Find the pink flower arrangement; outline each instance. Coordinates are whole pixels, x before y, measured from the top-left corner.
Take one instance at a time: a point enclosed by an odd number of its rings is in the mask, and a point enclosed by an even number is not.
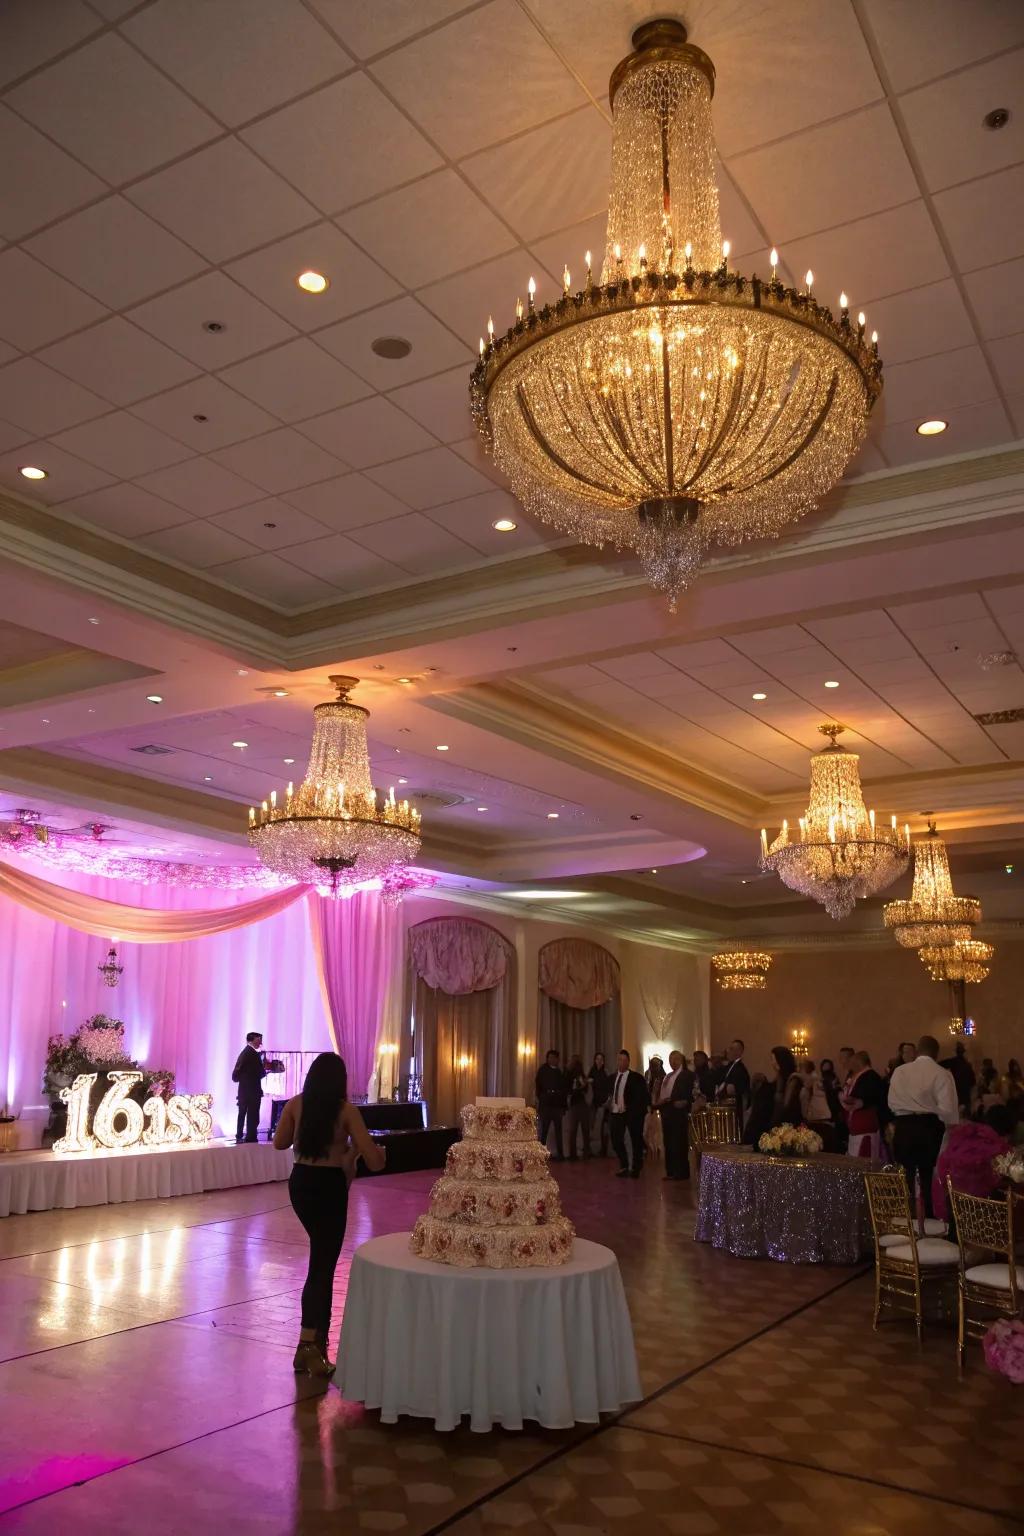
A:
[[[986,1362],[993,1371],[1003,1375],[1016,1384],[1024,1384],[1024,1321],[1017,1319],[1000,1319],[994,1323],[985,1336],[983,1346]]]

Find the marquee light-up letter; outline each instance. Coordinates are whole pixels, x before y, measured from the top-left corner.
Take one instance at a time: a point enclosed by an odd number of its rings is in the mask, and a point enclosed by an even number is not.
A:
[[[112,1071],[108,1075],[111,1086],[103,1097],[93,1117],[92,1132],[97,1141],[108,1149],[123,1149],[142,1141],[145,1123],[142,1107],[130,1096],[130,1090],[142,1081],[143,1073],[131,1071]],[[118,1127],[115,1121],[124,1116],[124,1124]]]
[[[66,1134],[53,1143],[53,1151],[59,1153],[75,1153],[94,1149],[97,1143],[87,1131],[87,1122],[90,1092],[97,1079],[97,1073],[78,1075],[70,1086],[60,1090],[60,1098],[68,1107]]]
[[[60,1096],[68,1107],[67,1133],[53,1144],[56,1153],[77,1153],[95,1150],[98,1145],[109,1150],[124,1150],[138,1145],[167,1147],[186,1144],[196,1145],[208,1141],[213,1129],[212,1094],[172,1095],[168,1101],[156,1096],[149,1097],[142,1106],[131,1095],[131,1090],[144,1080],[146,1074],[136,1071],[113,1071],[108,1074],[109,1086],[94,1114],[91,1135],[88,1126],[90,1095],[99,1074],[81,1074]]]

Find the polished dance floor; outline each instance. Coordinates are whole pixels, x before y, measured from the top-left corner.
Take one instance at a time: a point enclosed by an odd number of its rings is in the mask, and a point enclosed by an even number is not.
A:
[[[304,1266],[303,1239],[281,1186],[263,1186],[138,1204],[16,1217],[0,1222],[0,1530],[4,1532],[206,1533],[371,1532],[468,1536],[523,1531],[569,1536],[609,1532],[650,1536],[760,1536],[828,1530],[831,1536],[993,1536],[1024,1532],[1024,1462],[1020,1440],[1022,1390],[988,1374],[976,1350],[965,1381],[957,1382],[952,1337],[933,1332],[919,1353],[907,1323],[870,1332],[871,1279],[863,1272],[733,1260],[692,1242],[692,1194],[649,1170],[640,1182],[614,1180],[608,1161],[559,1169],[564,1204],[582,1236],[609,1244],[619,1255],[635,1327],[645,1400],[615,1420],[573,1431],[441,1435],[411,1420],[387,1428],[371,1413],[295,1379],[290,1366]],[[352,1247],[374,1235],[406,1229],[424,1207],[433,1175],[414,1174],[357,1183],[335,1300],[338,1323]]]

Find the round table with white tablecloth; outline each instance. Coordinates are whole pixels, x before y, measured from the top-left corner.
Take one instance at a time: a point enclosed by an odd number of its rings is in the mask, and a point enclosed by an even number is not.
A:
[[[570,1261],[554,1268],[460,1268],[418,1258],[410,1252],[408,1232],[372,1239],[356,1250],[351,1267],[338,1356],[337,1381],[345,1397],[380,1411],[383,1423],[395,1423],[400,1413],[432,1419],[437,1430],[452,1430],[467,1413],[472,1430],[521,1429],[526,1419],[548,1428],[566,1428],[578,1422],[591,1423],[641,1396],[630,1318],[616,1258],[606,1247],[577,1238]]]

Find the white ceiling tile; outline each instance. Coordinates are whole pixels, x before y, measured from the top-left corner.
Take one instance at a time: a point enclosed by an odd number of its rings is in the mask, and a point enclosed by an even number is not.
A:
[[[139,175],[202,144],[221,131],[216,122],[115,33],[108,32],[13,88],[9,98],[15,109],[110,182],[119,183]]]
[[[64,502],[109,484],[112,478],[105,472],[50,443],[34,442],[0,454],[0,484],[22,496],[50,505]],[[33,465],[47,470],[47,479],[29,483],[19,472],[22,465]]]
[[[198,517],[210,516],[235,506],[251,502],[256,496],[257,487],[208,458],[194,457],[185,462],[161,469],[140,478],[140,483],[147,489]]]
[[[996,398],[985,402],[952,409],[941,409],[941,415],[948,423],[948,430],[939,436],[921,437],[915,432],[916,421],[913,417],[885,428],[881,434],[881,443],[887,460],[894,468],[931,459],[946,458],[986,448],[1000,446],[1015,440],[1016,434],[1001,403]]]
[[[1016,335],[994,340],[989,343],[988,352],[1001,387],[1008,394],[1018,394],[1024,392],[1024,336]]]
[[[472,424],[468,395],[468,370],[464,365],[452,370],[389,392],[389,398],[442,442],[452,442],[464,438]]]
[[[464,155],[566,112],[584,103],[583,91],[555,53],[513,0],[496,0],[378,60],[372,71],[404,109],[453,157]],[[510,89],[513,81],[529,81],[528,90]]]
[[[288,550],[288,560],[301,569],[320,575],[335,587],[347,592],[361,591],[401,582],[407,576],[404,571],[353,540],[340,534],[333,535]]]
[[[432,507],[429,513],[431,521],[438,523],[481,554],[511,558],[543,547],[549,540],[542,525],[528,517],[509,492],[494,488],[477,496],[467,497],[450,504]],[[500,532],[494,529],[493,522],[508,518],[516,524],[514,532]]]
[[[24,351],[31,351],[103,317],[107,312],[105,308],[19,249],[12,247],[0,254],[0,336]]]
[[[1024,11],[1016,0],[985,0],[966,11],[960,0],[862,0],[864,10],[885,61],[887,73],[897,91],[905,91],[917,85],[1024,42]]]
[[[25,429],[5,421],[0,421],[0,452],[30,441],[32,434]]]
[[[461,361],[469,369],[473,359],[473,353],[414,298],[406,296],[330,327],[316,335],[318,342],[377,389],[386,390],[448,369]],[[400,337],[411,343],[411,351],[406,357],[395,359],[378,356],[372,349],[372,342],[379,337]]]
[[[954,258],[961,271],[967,272],[1024,255],[1024,223],[1019,214],[1024,201],[1024,164],[1011,169],[935,194],[934,205],[950,243]]]
[[[1006,404],[1018,438],[1024,439],[1024,394],[1007,396]]]
[[[590,250],[595,281],[599,275],[606,241],[607,211],[603,212],[544,239],[530,241],[530,256],[540,262],[553,285],[561,286],[565,266],[569,266],[573,291],[585,285],[585,261],[586,252]],[[531,262],[531,270],[536,270]]]
[[[900,98],[900,106],[926,186],[934,191],[1003,169],[1024,159],[1024,48],[992,59],[912,92]],[[1011,117],[1004,129],[994,132],[984,128],[983,117],[995,106],[1007,108]]]
[[[827,229],[912,200],[919,193],[916,179],[899,137],[888,105],[880,102],[860,112],[809,129],[797,135],[731,159],[729,170],[775,243],[780,246],[816,230]],[[866,174],[845,174],[857,167],[865,168]]]
[[[0,417],[36,435],[46,435],[109,411],[110,404],[31,358],[22,358],[0,369]]]
[[[351,467],[360,469],[436,446],[436,439],[386,399],[376,396],[302,423],[301,431],[314,442],[338,455]],[[327,476],[308,477],[322,479]]]
[[[127,317],[178,350],[205,369],[218,369],[276,345],[296,335],[292,327],[220,272],[211,272],[131,311]],[[223,329],[214,334],[204,329],[206,322],[218,322]]]
[[[338,595],[337,589],[315,575],[297,568],[273,553],[263,553],[221,565],[214,570],[216,577],[229,585],[270,603],[284,611],[336,599]]]
[[[438,168],[443,163],[437,152],[371,79],[360,71],[299,100],[244,130],[243,137],[255,151],[324,212],[332,214]]]
[[[235,138],[227,138],[128,188],[127,194],[131,200],[214,262],[222,262],[317,220],[315,209]]]
[[[241,259],[229,266],[230,275],[302,331],[318,329],[388,299],[400,292],[399,286],[332,224],[321,223]],[[298,287],[296,277],[309,269],[321,273],[331,285],[322,294],[311,294]]]
[[[125,405],[178,384],[196,373],[195,366],[146,333],[117,315],[108,320],[50,346],[38,355],[41,361],[119,405]]]
[[[398,496],[412,508],[422,510],[467,496],[479,494],[490,489],[487,479],[461,460],[449,448],[437,448],[424,453],[416,454],[388,465],[381,465],[369,472],[369,478]]]
[[[997,392],[991,371],[979,346],[975,345],[885,368],[884,420],[889,425],[909,419],[919,420],[945,415],[946,410],[954,407],[974,404],[993,398]]]
[[[110,197],[47,229],[27,243],[27,251],[110,307],[121,309],[196,275],[206,265],[203,259],[121,197]]]
[[[56,435],[55,442],[120,478],[132,478],[177,462],[189,456],[189,449],[123,410],[94,421],[88,422]]]
[[[894,365],[972,345],[977,338],[956,282],[951,278],[871,302],[870,329],[877,329],[884,342],[884,357],[887,381]]]
[[[298,0],[218,0],[213,6],[206,0],[160,0],[126,22],[122,29],[134,44],[222,121],[234,126],[278,106],[351,67],[352,60],[325,29]]]
[[[852,6],[837,0],[787,0],[759,5],[723,5],[720,0],[693,0],[684,13],[691,41],[708,53],[716,66],[714,121],[720,149],[728,156],[855,110],[881,97],[883,93]],[[525,0],[560,53],[599,99],[606,96],[611,69],[630,51],[630,30],[659,13],[643,0],[624,0],[613,5],[595,5],[593,0]]]
[[[48,0],[45,8],[35,0],[5,0],[2,16],[2,51],[0,55],[0,87],[5,85],[45,63],[59,53],[71,48],[100,27],[101,23],[95,13],[79,0]]]
[[[841,290],[851,295],[851,309],[866,308],[871,300],[949,277],[949,266],[924,203],[917,201],[787,244],[780,253],[792,272],[801,276],[809,269],[813,271],[815,293],[833,307]]]
[[[1016,259],[969,273],[963,280],[982,338],[1002,337],[1024,331],[1024,256]]]
[[[0,106],[0,234],[9,239],[16,239],[102,194],[105,190],[104,184],[87,169],[4,106]]]
[[[241,558],[254,552],[254,546],[236,535],[207,521],[196,519],[181,526],[145,535],[138,540],[139,547],[151,554],[168,559],[181,566],[202,569],[228,561]]]
[[[354,540],[383,558],[388,556],[407,573],[421,576],[470,566],[477,563],[477,551],[423,514],[413,512],[398,518],[362,528],[351,534]]]
[[[277,493],[336,477],[350,466],[292,429],[282,428],[263,436],[251,438],[219,452],[213,456],[218,462],[268,492]]]
[[[335,531],[342,532],[401,514],[408,509],[405,503],[361,474],[356,473],[311,486],[287,494],[287,501]]]
[[[338,223],[378,262],[408,288],[416,288],[504,252],[518,243],[503,222],[493,214],[456,171],[447,168],[339,215]]]
[[[490,204],[524,240],[530,240],[603,212],[607,208],[611,154],[611,130],[605,118],[589,104],[574,113],[462,161],[461,168]]]
[[[418,298],[475,350],[480,336],[486,334],[487,317],[492,315],[497,331],[502,332],[514,323],[516,297],[526,302],[527,286],[530,276],[535,275],[538,286],[537,305],[557,300],[561,293],[560,268],[558,278],[537,270],[535,259],[524,249],[519,248],[503,256],[478,266],[466,273],[429,286],[419,291]]]
[[[268,498],[260,501],[228,510],[210,519],[215,525],[239,536],[260,549],[277,550],[323,537],[330,531],[326,525],[279,498]]]
[[[271,430],[277,423],[275,418],[212,376],[202,375],[175,389],[168,390],[135,406],[132,412],[199,452],[207,452]],[[196,415],[206,418],[197,422]]]
[[[105,532],[128,539],[135,539],[160,529],[179,526],[188,520],[188,513],[133,484],[119,484],[79,498],[62,506],[62,512]]]
[[[730,240],[732,259],[742,261],[744,270],[764,270],[771,242],[751,211],[749,204],[739,190],[725,165],[717,161],[717,175],[719,194],[720,226],[724,239]]]
[[[310,340],[302,338],[224,370],[224,380],[286,422],[295,422],[364,397],[370,392],[366,384]]]
[[[678,671],[655,651],[638,651],[621,656],[603,659],[599,664],[601,670],[620,681],[639,684],[653,677],[670,676],[679,681]]]
[[[497,468],[493,458],[486,448],[478,433],[474,432],[471,436],[461,441],[450,445],[453,452],[459,456],[465,463],[492,483],[502,488],[508,488],[510,483],[507,476]]]
[[[366,59],[443,20],[455,12],[466,8],[466,0],[374,0],[373,5],[353,5],[350,0],[310,0],[312,8],[359,59]]]

